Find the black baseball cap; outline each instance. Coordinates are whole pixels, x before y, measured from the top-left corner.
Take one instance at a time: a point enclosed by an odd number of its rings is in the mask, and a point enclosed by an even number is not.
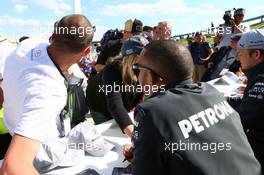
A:
[[[137,19],[136,18],[133,22],[131,33],[132,31],[132,33],[141,32],[143,31],[143,25],[142,21],[141,21]]]

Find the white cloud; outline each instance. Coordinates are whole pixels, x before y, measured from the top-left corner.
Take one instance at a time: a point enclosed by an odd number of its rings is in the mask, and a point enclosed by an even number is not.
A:
[[[28,19],[24,19],[14,18],[6,16],[1,16],[0,19],[0,25],[7,26],[19,26],[17,27],[24,26],[33,26],[40,25],[40,21],[36,20]]]
[[[94,34],[93,41],[100,41],[103,36],[103,35],[106,31],[110,29],[109,27],[105,26],[96,26],[96,32]]]
[[[135,3],[135,2],[120,4],[108,4],[104,5],[100,11],[103,15],[110,16],[119,16],[136,17],[140,19],[140,17],[157,19],[156,23],[161,20],[167,20],[172,23],[173,27],[173,34],[180,33],[184,33],[200,29],[204,29],[210,26],[211,20],[219,18],[221,21],[222,19],[223,10],[210,3],[201,4],[200,6],[192,6],[186,3],[186,0],[159,0],[153,3]],[[207,22],[204,22],[203,19],[206,19]]]
[[[191,7],[186,4],[185,0],[160,0],[154,3],[130,3],[122,4],[114,5],[116,4],[111,5],[107,4],[103,6],[102,13],[103,14],[109,16],[121,16],[119,15],[128,16],[141,16],[143,15],[149,17],[153,17],[153,16],[157,17],[162,16],[181,15],[190,14],[194,15],[205,14],[211,14],[218,13],[222,10],[217,9],[214,5],[208,3],[203,5],[202,7]]]
[[[27,6],[28,5],[37,5],[53,11],[54,14],[60,16],[58,15],[63,15],[64,13],[72,10],[73,1],[71,5],[65,2],[64,2],[61,0],[11,0],[13,3]]]
[[[184,1],[183,0],[171,1],[159,0],[161,1],[159,1],[155,3],[130,3],[114,5],[104,5],[103,8],[102,13],[106,15],[113,16],[125,15],[129,16],[132,15],[143,15],[151,17],[152,16],[166,15],[173,14],[177,14],[181,13],[188,12],[188,10]]]
[[[11,0],[12,4],[13,3],[23,4],[28,2],[28,0]]]
[[[142,20],[144,24],[152,26],[157,25],[158,21],[166,20],[170,22],[173,26],[173,35],[182,33],[186,33],[198,30],[203,30],[211,26],[211,21],[214,21],[215,26],[217,26],[224,21],[223,20],[222,17],[225,9],[222,9],[211,2],[207,3],[202,3],[198,6],[192,5],[190,1],[186,0],[157,0],[153,2],[147,1],[136,2],[134,1],[124,1],[124,3],[109,1],[101,7],[95,8],[89,12],[94,15],[98,14],[105,16],[105,17],[122,18],[122,21],[117,24],[113,24],[111,28],[118,27],[123,28],[123,23],[126,19],[131,18],[137,18]],[[100,16],[101,19],[105,19],[104,17]]]
[[[43,7],[53,11],[55,15],[61,15],[68,11],[72,10],[72,6],[66,3],[59,0],[32,0],[34,3],[35,4]]]
[[[13,39],[17,39],[24,35],[32,37],[42,38],[44,39],[48,39],[53,30],[53,25],[55,21],[56,20],[50,20],[45,22],[37,20],[29,19],[25,19],[15,18],[8,16],[0,16],[0,34],[4,34],[8,36]],[[109,27],[101,25],[102,26],[98,25],[97,27],[96,25],[96,31],[94,35],[93,41],[100,41],[103,35],[106,31],[110,29]]]
[[[0,30],[1,28],[0,34],[8,36],[13,39],[17,39],[21,37],[22,36],[36,37],[39,38],[47,39],[50,35],[53,28],[53,22],[45,23],[41,21],[32,19],[26,19],[16,18],[8,16],[0,16]]]
[[[26,5],[18,4],[17,3],[14,7],[17,12],[23,12],[28,9],[28,6]]]
[[[258,6],[255,6],[249,7],[245,9],[246,11],[246,16],[249,16],[250,14],[254,14],[253,17],[256,17],[256,15],[260,15],[259,16],[263,14],[264,8],[264,6],[262,5]]]

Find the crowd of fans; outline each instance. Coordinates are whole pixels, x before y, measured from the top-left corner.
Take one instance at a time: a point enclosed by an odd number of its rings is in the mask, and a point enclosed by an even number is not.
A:
[[[96,125],[114,119],[124,134],[132,140],[132,145],[126,145],[123,152],[124,156],[132,161],[132,174],[139,175],[191,174],[208,175],[217,174],[261,175],[264,164],[264,133],[263,128],[264,120],[262,115],[264,95],[264,76],[263,72],[264,58],[264,30],[250,30],[249,26],[242,23],[245,13],[245,9],[239,8],[234,11],[233,19],[230,13],[224,15],[224,24],[219,26],[213,47],[201,32],[195,32],[194,41],[186,47],[175,41],[172,35],[172,25],[166,21],[158,22],[157,26],[144,26],[142,21],[138,19],[130,19],[125,22],[123,30],[113,29],[107,31],[99,43],[91,48],[94,31],[93,27],[89,20],[83,15],[67,15],[54,24],[54,30],[48,42],[22,36],[17,45],[4,38],[0,38],[0,77],[1,81],[0,104],[4,111],[0,121],[1,152],[0,159],[4,159],[0,174],[10,175],[36,174],[49,171],[57,166],[55,162],[62,161],[75,154],[81,154],[72,150],[62,153],[45,149],[42,145],[48,145],[49,141],[58,142],[62,137],[68,143],[73,142],[78,143],[87,141],[86,137],[92,133],[93,127],[87,123],[86,118],[91,117]],[[243,98],[234,105],[226,100],[214,87],[205,82],[221,77],[224,71],[230,71],[244,78],[246,88],[242,90]],[[174,145],[179,143],[190,144],[231,144],[231,150],[220,149],[213,155],[208,150],[180,150],[172,147],[167,149],[167,145]],[[59,33],[57,28],[80,28],[93,29],[80,36],[76,33]],[[83,152],[102,156],[107,153],[96,153],[84,149]],[[135,124],[129,116],[128,112],[134,112]],[[102,144],[109,145],[107,150],[111,149],[111,144],[101,139]],[[15,160],[22,163],[14,164]],[[49,158],[49,162],[42,157]],[[93,49],[97,54],[92,53]]]

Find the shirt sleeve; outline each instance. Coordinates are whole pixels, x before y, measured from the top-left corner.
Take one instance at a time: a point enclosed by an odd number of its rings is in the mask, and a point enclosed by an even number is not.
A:
[[[111,87],[113,91],[107,94],[106,95],[106,101],[108,110],[113,118],[114,118],[122,131],[126,127],[133,124],[128,114],[127,110],[124,105],[122,96],[120,88],[119,90],[117,89],[114,90],[115,87],[122,85],[122,76],[120,72],[111,65],[108,65],[104,71],[103,76],[103,83],[107,86]]]
[[[247,24],[243,24],[243,30],[242,28],[243,32],[243,33],[251,31],[250,30],[250,26]]]
[[[98,57],[96,64],[100,64],[105,65],[107,60],[107,55],[108,55],[107,51],[103,50],[104,51],[101,51]]]
[[[240,115],[243,126],[246,129],[250,129],[263,130],[263,125],[262,127],[263,122],[263,118],[264,100],[264,82],[263,77],[258,77],[252,87],[248,89],[247,94],[245,97],[243,97],[242,101],[238,109],[238,111]]]
[[[21,79],[22,82],[21,95],[25,97],[24,100],[21,111],[20,120],[15,128],[14,133],[36,140],[42,143],[46,141],[47,137],[57,138],[58,134],[57,121],[59,115],[66,102],[67,95],[65,86],[58,83],[56,79],[53,79],[47,75],[46,75],[41,72],[26,73]]]
[[[212,49],[212,45],[208,42],[207,41],[208,45],[208,48],[211,49]]]
[[[164,170],[162,164],[162,146],[161,137],[158,133],[151,119],[151,116],[148,116],[143,109],[139,106],[138,106],[135,112],[135,124],[134,131],[132,137],[132,141],[134,148],[134,157],[132,163],[132,169],[133,173],[131,174],[142,175],[151,175],[164,174]]]

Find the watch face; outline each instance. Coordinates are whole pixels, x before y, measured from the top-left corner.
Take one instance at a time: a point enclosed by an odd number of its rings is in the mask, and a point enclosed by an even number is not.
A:
[[[101,175],[93,169],[87,169],[83,171],[75,175]]]

